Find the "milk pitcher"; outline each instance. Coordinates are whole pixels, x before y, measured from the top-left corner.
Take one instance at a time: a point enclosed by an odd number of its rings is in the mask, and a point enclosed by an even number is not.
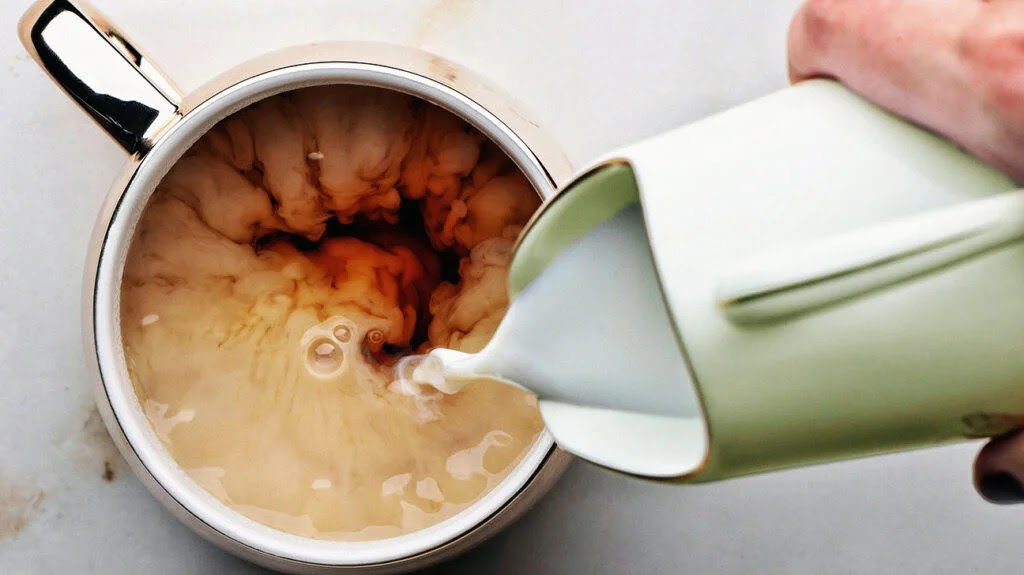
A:
[[[561,447],[605,466],[640,476],[682,481],[702,481],[1001,434],[1024,422],[1024,241],[1024,198],[1010,179],[940,138],[880,110],[834,82],[815,79],[610,154],[588,168],[543,208],[521,238],[510,274],[511,297],[518,298],[568,245],[630,205],[640,205],[654,272],[655,298],[661,297],[685,369],[668,388],[652,381],[624,381],[616,390],[624,406],[637,394],[662,394],[655,401],[690,398],[695,408],[692,417],[647,413],[595,401],[585,384],[561,391],[554,400],[538,389],[545,421]]]

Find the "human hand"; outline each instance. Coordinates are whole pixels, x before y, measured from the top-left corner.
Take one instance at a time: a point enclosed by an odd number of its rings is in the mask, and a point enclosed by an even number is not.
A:
[[[1024,183],[1024,2],[1013,0],[811,0],[805,3],[793,20],[789,35],[790,78],[796,81],[812,77],[833,77],[882,107],[946,136],[977,156]]]
[[[892,112],[946,136],[981,159],[1008,173],[1019,182],[1024,182],[1024,2],[1010,0],[808,0],[792,21],[788,39],[790,75],[793,82],[812,77],[831,77]],[[1024,431],[989,441],[975,461],[974,484],[982,496],[993,503],[1024,503]]]

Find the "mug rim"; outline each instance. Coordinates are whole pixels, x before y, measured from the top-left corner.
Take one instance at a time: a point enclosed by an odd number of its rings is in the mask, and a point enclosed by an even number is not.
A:
[[[556,189],[539,157],[507,124],[467,95],[420,74],[385,65],[360,62],[334,61],[296,64],[260,73],[218,92],[189,111],[162,133],[149,151],[135,162],[125,185],[116,194],[110,211],[97,227],[96,257],[91,259],[92,281],[87,283],[87,353],[95,357],[101,402],[108,403],[113,422],[127,441],[119,445],[140,462],[147,475],[184,511],[219,535],[260,553],[295,562],[327,566],[355,566],[378,565],[409,559],[446,546],[480,528],[514,501],[546,464],[555,447],[552,437],[544,429],[509,475],[466,509],[435,525],[393,538],[354,542],[321,540],[297,536],[260,524],[227,507],[190,478],[167,451],[144,414],[127,371],[120,329],[120,288],[125,259],[140,216],[161,179],[188,148],[220,120],[253,103],[279,93],[317,85],[357,84],[406,93],[449,110],[485,134],[510,156],[543,199],[553,196]]]

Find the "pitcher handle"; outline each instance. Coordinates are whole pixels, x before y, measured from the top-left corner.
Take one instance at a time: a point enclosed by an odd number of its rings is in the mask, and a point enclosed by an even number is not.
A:
[[[31,55],[62,89],[129,153],[144,154],[151,146],[156,137],[179,117],[180,92],[129,40],[87,3],[68,0],[41,0],[32,5],[19,22],[19,33],[23,44]]]
[[[716,286],[716,302],[731,321],[742,324],[770,322],[824,307],[964,261],[1024,238],[1024,191],[1013,191],[905,218],[823,241],[755,261],[721,277]]]

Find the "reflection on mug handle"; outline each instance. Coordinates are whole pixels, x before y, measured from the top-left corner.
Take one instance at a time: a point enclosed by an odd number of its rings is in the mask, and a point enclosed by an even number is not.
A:
[[[157,136],[180,117],[179,109],[181,96],[177,88],[113,26],[87,3],[67,0],[40,0],[30,7],[19,23],[19,34],[26,49],[59,86],[129,153],[142,155],[149,149]]]

